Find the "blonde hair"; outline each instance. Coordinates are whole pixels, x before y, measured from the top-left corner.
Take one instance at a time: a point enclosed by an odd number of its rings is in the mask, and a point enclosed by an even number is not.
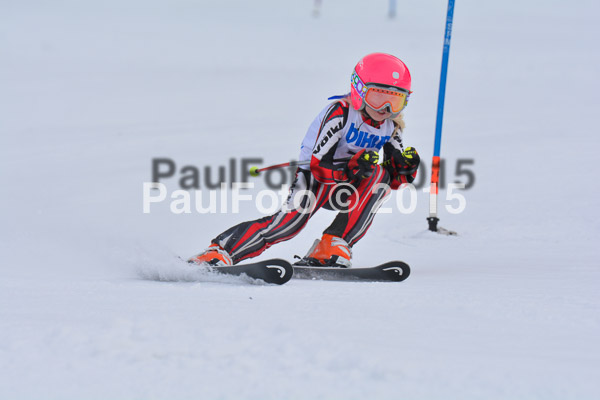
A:
[[[395,136],[398,132],[402,133],[405,127],[405,122],[403,118],[403,114],[399,113],[397,116],[391,119],[394,125],[394,130],[391,136]],[[351,98],[350,94],[349,94],[344,97],[336,101],[344,101],[348,103],[351,108],[352,106]]]

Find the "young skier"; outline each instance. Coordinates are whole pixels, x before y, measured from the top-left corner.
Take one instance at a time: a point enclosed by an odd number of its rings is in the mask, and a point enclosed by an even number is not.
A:
[[[310,126],[302,143],[299,161],[310,161],[309,165],[298,167],[286,204],[274,215],[238,224],[217,236],[206,250],[188,260],[193,263],[227,266],[258,255],[276,243],[290,239],[300,232],[314,213],[321,207],[339,211],[334,220],[301,261],[305,265],[351,267],[352,246],[364,236],[371,224],[377,210],[387,195],[404,183],[410,183],[414,180],[420,161],[417,151],[410,147],[404,149],[401,136],[404,128],[401,112],[406,106],[411,89],[411,77],[408,69],[401,60],[389,54],[372,53],[359,60],[352,74],[350,94],[329,98],[336,100],[322,111]],[[384,162],[378,165],[378,150],[384,149]]]

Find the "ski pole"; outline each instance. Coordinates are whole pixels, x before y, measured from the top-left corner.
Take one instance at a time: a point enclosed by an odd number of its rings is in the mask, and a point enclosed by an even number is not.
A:
[[[254,177],[258,176],[261,172],[280,168],[300,166],[305,165],[309,165],[311,161],[308,160],[304,161],[293,161],[285,163],[273,165],[261,168],[255,167],[250,167],[250,175]],[[337,159],[331,160],[334,162],[342,162],[350,160],[350,158],[343,158],[341,159]]]
[[[437,216],[437,202],[440,162],[440,155],[442,132],[443,113],[444,109],[446,82],[452,29],[454,6],[455,0],[448,0],[448,4],[446,24],[443,51],[439,90],[435,137],[434,152],[432,162],[432,169],[430,193],[430,199],[429,216],[427,219],[430,231],[437,232],[441,230],[451,232],[441,228],[438,229],[437,224],[439,220]],[[456,234],[454,231],[449,234]]]

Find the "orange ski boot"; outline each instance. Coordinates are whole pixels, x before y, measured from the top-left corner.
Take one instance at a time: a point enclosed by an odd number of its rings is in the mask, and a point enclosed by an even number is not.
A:
[[[202,264],[206,264],[214,266],[232,266],[233,262],[230,255],[219,245],[213,243],[204,251],[188,259],[188,263]]]
[[[335,236],[328,234],[324,234],[320,241],[313,246],[306,258],[309,265],[328,266],[347,268],[351,268],[351,263],[352,253],[351,249],[346,241],[340,237]]]

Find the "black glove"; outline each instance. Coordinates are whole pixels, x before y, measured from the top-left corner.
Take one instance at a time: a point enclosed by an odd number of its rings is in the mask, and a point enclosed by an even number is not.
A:
[[[377,152],[371,151],[367,151],[363,149],[354,155],[348,162],[346,168],[346,172],[350,180],[361,179],[368,177],[372,175],[379,160],[379,156]]]
[[[400,175],[412,175],[418,169],[420,162],[420,157],[418,153],[414,147],[408,147],[402,152],[396,149],[392,154],[389,160],[386,162],[387,166],[391,166],[396,173]]]

